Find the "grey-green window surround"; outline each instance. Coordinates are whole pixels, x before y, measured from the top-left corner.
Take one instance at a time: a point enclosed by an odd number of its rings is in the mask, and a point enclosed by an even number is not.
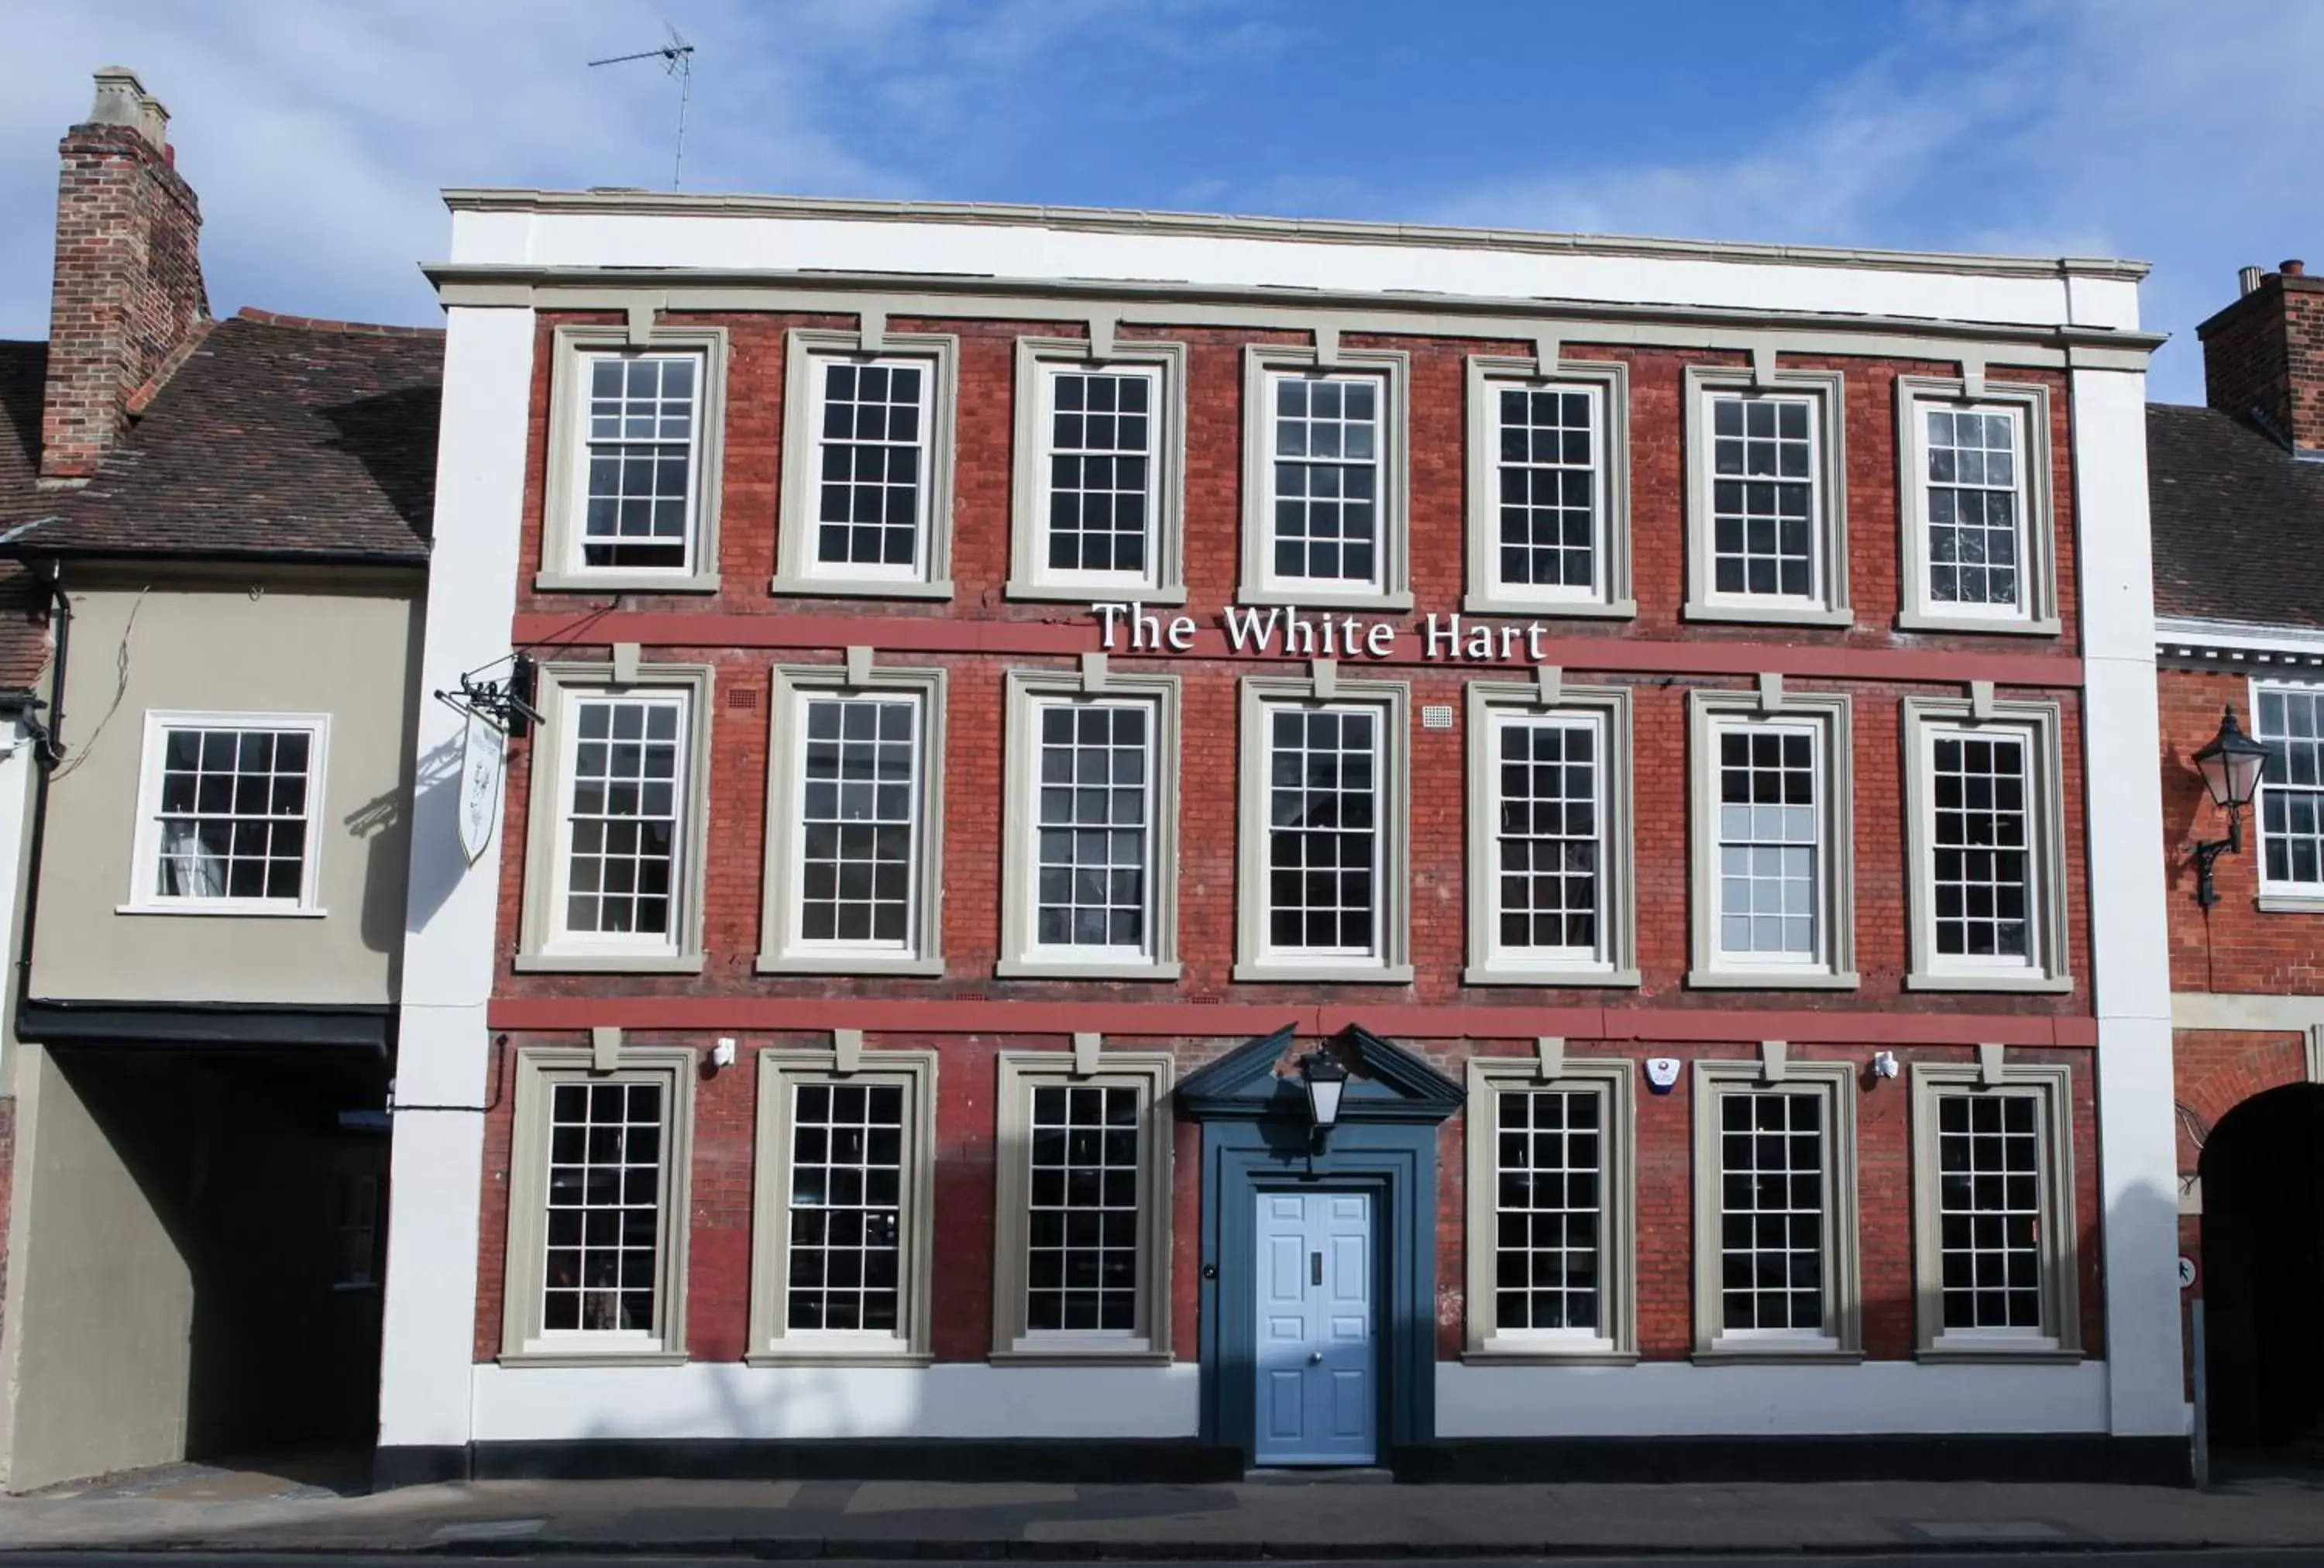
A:
[[[1848,554],[1844,377],[1839,371],[1781,370],[1761,383],[1748,368],[1689,364],[1684,374],[1683,418],[1687,475],[1687,588],[1682,613],[1683,620],[1831,626],[1851,625]],[[1813,473],[1821,503],[1812,521],[1818,550],[1820,589],[1816,602],[1754,602],[1748,595],[1718,595],[1712,587],[1712,423],[1710,406],[1714,397],[1757,392],[1805,396],[1819,410],[1813,424],[1817,449]]]
[[[947,334],[887,331],[879,352],[863,354],[859,332],[796,327],[788,334],[777,565],[772,591],[781,595],[949,600],[954,594],[951,576],[955,424],[958,396],[958,339]],[[919,571],[913,578],[855,575],[816,564],[819,436],[816,413],[821,403],[819,366],[835,359],[866,364],[897,360],[923,361],[930,374],[927,429],[924,431],[924,503]]]
[[[523,1047],[516,1052],[500,1363],[513,1366],[666,1366],[687,1361],[686,1290],[693,1102],[698,1058],[685,1047],[623,1047],[613,1072],[600,1073],[588,1048]],[[545,1336],[541,1330],[548,1191],[549,1091],[558,1082],[651,1082],[663,1086],[655,1324],[650,1333],[591,1331]]]
[[[1858,988],[1854,923],[1852,705],[1848,695],[1786,692],[1771,710],[1757,692],[1698,688],[1689,694],[1690,860],[1693,909],[1688,986],[1699,989],[1829,990]],[[1719,909],[1719,734],[1728,727],[1770,724],[1814,726],[1818,733],[1818,779],[1822,838],[1823,954],[1815,966],[1752,965],[1718,957],[1715,923]]]
[[[1564,1058],[1553,1075],[1543,1076],[1539,1058],[1474,1056],[1467,1064],[1466,1305],[1463,1360],[1478,1364],[1629,1364],[1637,1360],[1635,1063],[1616,1059]],[[1600,1096],[1600,1331],[1500,1331],[1496,1312],[1496,1247],[1499,1217],[1497,1156],[1501,1094],[1536,1090],[1591,1093]]]
[[[1162,604],[1185,603],[1184,543],[1186,347],[1181,343],[1147,339],[1115,340],[1105,357],[1092,359],[1087,339],[1026,337],[1017,344],[1010,567],[1005,592],[1010,598],[1086,604],[1102,601]],[[1052,437],[1042,418],[1046,379],[1056,369],[1100,372],[1117,367],[1151,371],[1158,383],[1149,489],[1148,546],[1150,570],[1138,579],[1124,574],[1079,582],[1056,581],[1044,567],[1048,521],[1041,503],[1047,493],[1045,476]]]
[[[1563,687],[1554,705],[1544,706],[1538,684],[1475,680],[1468,685],[1468,958],[1462,983],[1479,985],[1635,987],[1641,982],[1636,955],[1636,890],[1632,761],[1632,697],[1628,687]],[[1594,721],[1601,744],[1599,765],[1601,813],[1599,826],[1600,950],[1596,960],[1584,963],[1528,962],[1503,952],[1499,943],[1499,887],[1495,860],[1500,776],[1492,742],[1495,718],[1501,715],[1588,718]]]
[[[1904,375],[1896,379],[1902,581],[1898,627],[1904,630],[2055,636],[2062,631],[2057,595],[2053,477],[2049,388],[2041,384],[1986,382],[1973,398],[1961,380]],[[2003,409],[2015,412],[2024,439],[2019,454],[2021,512],[2019,528],[2025,599],[2023,613],[1980,615],[1929,601],[1929,555],[1924,421],[1920,416],[1930,406],[1945,404],[1980,410]]]
[[[942,975],[942,882],[945,758],[945,673],[942,669],[872,667],[859,684],[851,685],[845,667],[839,665],[780,665],[774,667],[765,863],[762,880],[761,949],[754,965],[759,973]],[[801,893],[801,792],[807,750],[798,726],[806,696],[872,696],[900,692],[917,696],[919,720],[914,887],[908,949],[892,953],[816,949],[790,936]]]
[[[707,665],[641,663],[631,681],[621,683],[611,663],[557,661],[539,665],[535,702],[547,722],[536,727],[528,752],[530,783],[520,943],[511,965],[515,972],[699,973],[704,966],[704,897],[715,671]],[[678,848],[681,863],[672,887],[679,905],[672,923],[676,953],[561,949],[556,936],[557,858],[565,852],[564,824],[572,785],[561,768],[569,695],[645,695],[674,689],[687,694],[686,817]]]
[[[1408,413],[1409,354],[1400,350],[1341,348],[1324,364],[1314,349],[1285,345],[1250,345],[1245,349],[1241,574],[1236,597],[1242,604],[1383,610],[1412,608],[1408,551]],[[1279,374],[1369,376],[1379,382],[1379,584],[1377,587],[1276,584],[1272,574],[1274,413],[1268,390],[1270,377]]]
[[[1175,1121],[1170,1099],[1176,1063],[1167,1052],[1117,1052],[1101,1049],[1093,1074],[1079,1075],[1074,1054],[1057,1052],[1003,1052],[997,1055],[993,1337],[990,1359],[996,1363],[1079,1365],[1107,1363],[1136,1365],[1167,1364],[1171,1360],[1172,1169]],[[1134,1088],[1141,1110],[1139,1210],[1139,1281],[1137,1322],[1133,1332],[1059,1331],[1027,1331],[1032,1091],[1039,1084]]]
[[[923,1366],[933,1359],[930,1334],[933,1277],[935,1133],[938,1062],[936,1051],[862,1050],[844,1073],[835,1051],[773,1049],[760,1052],[754,1168],[749,1362],[755,1365],[819,1364]],[[892,1335],[794,1333],[785,1328],[790,1259],[788,1217],[793,1138],[793,1089],[800,1084],[899,1084],[905,1093],[903,1170],[899,1220],[902,1296],[899,1332]]]
[[[542,591],[714,593],[720,586],[719,546],[728,355],[728,332],[717,327],[657,327],[644,339],[635,339],[621,326],[564,325],[554,330],[547,432],[541,561],[534,586]],[[591,355],[695,351],[703,361],[696,410],[696,479],[687,568],[676,571],[588,567],[580,561],[580,514],[587,492],[580,478],[586,445],[580,429],[587,402],[584,372]]]
[[[1694,1191],[1695,1361],[1699,1363],[1830,1362],[1862,1360],[1856,1115],[1857,1068],[1853,1062],[1787,1060],[1774,1079],[1766,1061],[1695,1061],[1692,1078]],[[1812,1339],[1744,1339],[1723,1331],[1722,1275],[1720,1103],[1723,1094],[1761,1090],[1815,1093],[1824,1099],[1822,1246],[1823,1319],[1831,1332]]]
[[[1559,359],[1554,375],[1537,375],[1536,360],[1526,357],[1480,355],[1469,357],[1467,377],[1468,512],[1466,522],[1467,585],[1462,609],[1471,613],[1545,617],[1636,618],[1637,607],[1632,585],[1629,492],[1628,368],[1627,363]],[[1503,581],[1499,560],[1499,420],[1494,394],[1504,387],[1548,388],[1581,387],[1593,393],[1598,410],[1597,517],[1598,586],[1589,594],[1554,593]]]
[[[1003,814],[1002,944],[994,975],[1003,979],[1176,980],[1182,973],[1176,949],[1181,678],[1166,674],[1111,672],[1094,687],[1077,671],[1013,669],[1008,675],[1006,717],[1008,748]],[[1038,707],[1044,703],[1140,702],[1151,709],[1148,756],[1149,781],[1148,949],[1143,958],[1075,959],[1056,949],[1035,952],[1037,808],[1039,778]]]
[[[1987,718],[1978,719],[1969,701],[1909,696],[1901,703],[1911,906],[1910,966],[1904,983],[1908,990],[2061,993],[2072,988],[2064,851],[2065,809],[2061,749],[2062,707],[2055,701],[1993,702]],[[2022,738],[2029,768],[2028,816],[2035,837],[2028,858],[2034,884],[2028,903],[2035,936],[2031,963],[2018,971],[1979,967],[1944,958],[1936,952],[1932,884],[1934,847],[1929,740],[1933,733],[2000,733]]]
[[[2003,1064],[1998,1083],[1989,1083],[1978,1065],[1914,1063],[1911,1069],[1914,1268],[1918,1357],[1926,1361],[2069,1361],[2081,1360],[2078,1228],[2075,1221],[2070,1068],[2062,1064]],[[2031,1096],[2040,1103],[2037,1122],[2042,1139],[2040,1241],[2043,1277],[2042,1326],[2040,1333],[1944,1331],[1939,1198],[1938,1101],[1953,1096]]]
[[[1312,678],[1250,676],[1241,681],[1240,770],[1240,866],[1238,881],[1237,956],[1234,981],[1407,984],[1414,979],[1409,955],[1409,684],[1397,681],[1339,680],[1329,701],[1318,699]],[[1305,708],[1366,707],[1379,712],[1379,749],[1376,774],[1381,790],[1376,822],[1382,838],[1376,887],[1378,952],[1362,962],[1271,955],[1268,952],[1269,738],[1266,720],[1270,708],[1284,705]]]

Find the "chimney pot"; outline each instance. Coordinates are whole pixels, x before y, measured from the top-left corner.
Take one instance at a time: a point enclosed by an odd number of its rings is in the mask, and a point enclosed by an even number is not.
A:
[[[2257,291],[2262,285],[2264,274],[2263,269],[2256,265],[2247,265],[2241,268],[2238,274],[2239,296],[2246,296]]]
[[[2282,275],[2288,277],[2304,276],[2304,261],[2296,258],[2284,260],[2280,265],[2280,271]]]

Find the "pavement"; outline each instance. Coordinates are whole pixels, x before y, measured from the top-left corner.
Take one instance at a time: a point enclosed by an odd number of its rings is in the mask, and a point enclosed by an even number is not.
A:
[[[175,1465],[0,1499],[0,1550],[148,1551],[345,1554],[761,1556],[790,1558],[1293,1559],[1770,1554],[1829,1555],[2324,1547],[2324,1473],[2262,1475],[2224,1481],[2210,1490],[2055,1483],[1895,1482],[1683,1484],[1395,1485],[1382,1476],[1259,1478],[1222,1485],[627,1480],[469,1482],[367,1492],[347,1467],[253,1464]]]

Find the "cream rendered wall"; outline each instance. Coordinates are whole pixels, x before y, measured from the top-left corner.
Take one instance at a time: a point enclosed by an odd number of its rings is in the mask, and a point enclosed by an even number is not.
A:
[[[78,578],[69,568],[65,581],[74,611],[65,697],[67,758],[51,779],[31,992],[36,998],[315,1004],[392,1001],[402,936],[420,576],[344,572],[337,581],[315,575],[207,582]],[[325,792],[314,819],[321,917],[127,914],[148,710],[330,715]]]
[[[85,1088],[105,1093],[102,1102],[88,1097],[43,1048],[26,1046],[18,1065],[19,1128],[14,1204],[19,1215],[38,1213],[39,1224],[12,1228],[11,1283],[38,1273],[40,1289],[11,1292],[6,1398],[14,1416],[7,1490],[21,1491],[81,1476],[182,1459],[190,1388],[189,1338],[194,1308],[193,1271],[171,1234],[189,1167],[189,1119],[172,1114],[171,1079],[161,1074],[143,1084],[125,1075],[100,1075]],[[17,1353],[28,1340],[44,1348],[38,1357]]]

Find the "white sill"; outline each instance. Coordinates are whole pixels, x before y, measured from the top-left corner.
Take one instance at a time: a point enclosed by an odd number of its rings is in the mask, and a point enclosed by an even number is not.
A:
[[[1692,1360],[1703,1364],[1794,1360],[1813,1361],[1861,1361],[1862,1351],[1844,1348],[1835,1335],[1780,1331],[1729,1331],[1717,1333],[1707,1349],[1698,1349]]]
[[[926,1351],[916,1351],[906,1338],[893,1333],[869,1331],[792,1331],[763,1342],[744,1358],[753,1365],[777,1365],[805,1361],[844,1361],[878,1365],[926,1364],[933,1358]]]
[[[1005,958],[995,963],[994,976],[999,979],[1024,979],[1109,981],[1176,981],[1181,977],[1182,966],[1177,962],[1128,955],[1077,960],[1037,954],[1019,958]]]
[[[2256,909],[2264,913],[2324,913],[2324,889],[2306,892],[2263,891],[2255,899]]]
[[[680,954],[666,951],[628,953],[603,950],[519,953],[510,960],[512,973],[697,973],[704,970],[706,960],[704,954]]]
[[[1487,1336],[1480,1346],[1463,1353],[1462,1360],[1478,1364],[1513,1364],[1565,1361],[1603,1364],[1631,1364],[1637,1360],[1636,1353],[1619,1350],[1612,1339],[1586,1333],[1521,1332]]]
[[[945,972],[942,956],[922,956],[908,953],[873,953],[858,950],[821,951],[803,948],[779,954],[761,954],[754,962],[754,972],[761,974],[885,974],[939,979]]]
[[[779,575],[771,580],[771,589],[775,594],[795,596],[880,597],[950,600],[955,589],[951,580],[930,581],[914,578],[826,577]]]
[[[1015,600],[1034,600],[1087,604],[1093,601],[1177,605],[1185,604],[1188,593],[1183,585],[1159,586],[1150,583],[1094,581],[1078,584],[1010,577],[1004,586],[1004,597]]]
[[[1683,621],[1784,623],[1848,628],[1854,623],[1854,611],[1847,606],[1834,607],[1793,600],[1772,600],[1763,603],[1744,599],[1689,600],[1682,608]]]
[[[536,575],[533,586],[538,592],[712,594],[719,590],[721,578],[717,571],[675,570],[664,572],[630,568],[578,568],[558,572],[542,571]]]
[[[1532,598],[1490,589],[1466,593],[1460,608],[1465,613],[1547,619],[1566,618],[1634,619],[1637,613],[1635,598],[1609,599],[1601,595],[1569,598]]]
[[[642,1331],[574,1331],[536,1335],[516,1351],[503,1352],[498,1360],[503,1365],[554,1367],[601,1363],[640,1365],[671,1365],[683,1363],[688,1359],[685,1351],[670,1349],[660,1337]]]
[[[2074,982],[2070,975],[2051,975],[2031,968],[1992,968],[1908,973],[1903,984],[1906,991],[1922,992],[2043,993],[2061,994],[2072,991]]]
[[[327,918],[328,911],[319,908],[290,906],[264,901],[224,899],[206,900],[190,899],[178,902],[127,903],[116,906],[116,914],[134,916],[188,916],[277,918]]]
[[[1618,969],[1608,964],[1578,962],[1571,964],[1489,963],[1464,967],[1461,979],[1462,985],[1474,987],[1510,986],[1515,987],[1636,988],[1642,984],[1642,973],[1635,968]]]
[[[2062,623],[2055,617],[2034,618],[2023,615],[1990,618],[1948,613],[1941,609],[1900,612],[1895,623],[1898,631],[2054,637],[2061,633]]]
[[[2065,1351],[2056,1336],[2025,1333],[1959,1331],[1941,1333],[1920,1354],[1932,1358],[2003,1358],[2071,1356],[2079,1360],[2079,1351]]]
[[[1408,589],[1388,589],[1379,586],[1353,583],[1316,582],[1247,584],[1238,586],[1236,603],[1246,605],[1387,610],[1408,610],[1414,606],[1414,596]]]
[[[1280,982],[1372,984],[1410,984],[1415,972],[1409,964],[1390,964],[1370,961],[1339,961],[1328,958],[1306,958],[1282,956],[1235,964],[1231,975],[1233,982]]]
[[[1148,1336],[1088,1331],[1061,1331],[1019,1334],[1005,1348],[993,1351],[991,1360],[1002,1362],[1063,1363],[1102,1361],[1167,1362],[1171,1359],[1169,1351],[1157,1350]]]
[[[1690,989],[1844,990],[1858,988],[1861,982],[1857,973],[1806,968],[1793,969],[1776,968],[1754,969],[1714,967],[1690,969],[1685,982]]]

